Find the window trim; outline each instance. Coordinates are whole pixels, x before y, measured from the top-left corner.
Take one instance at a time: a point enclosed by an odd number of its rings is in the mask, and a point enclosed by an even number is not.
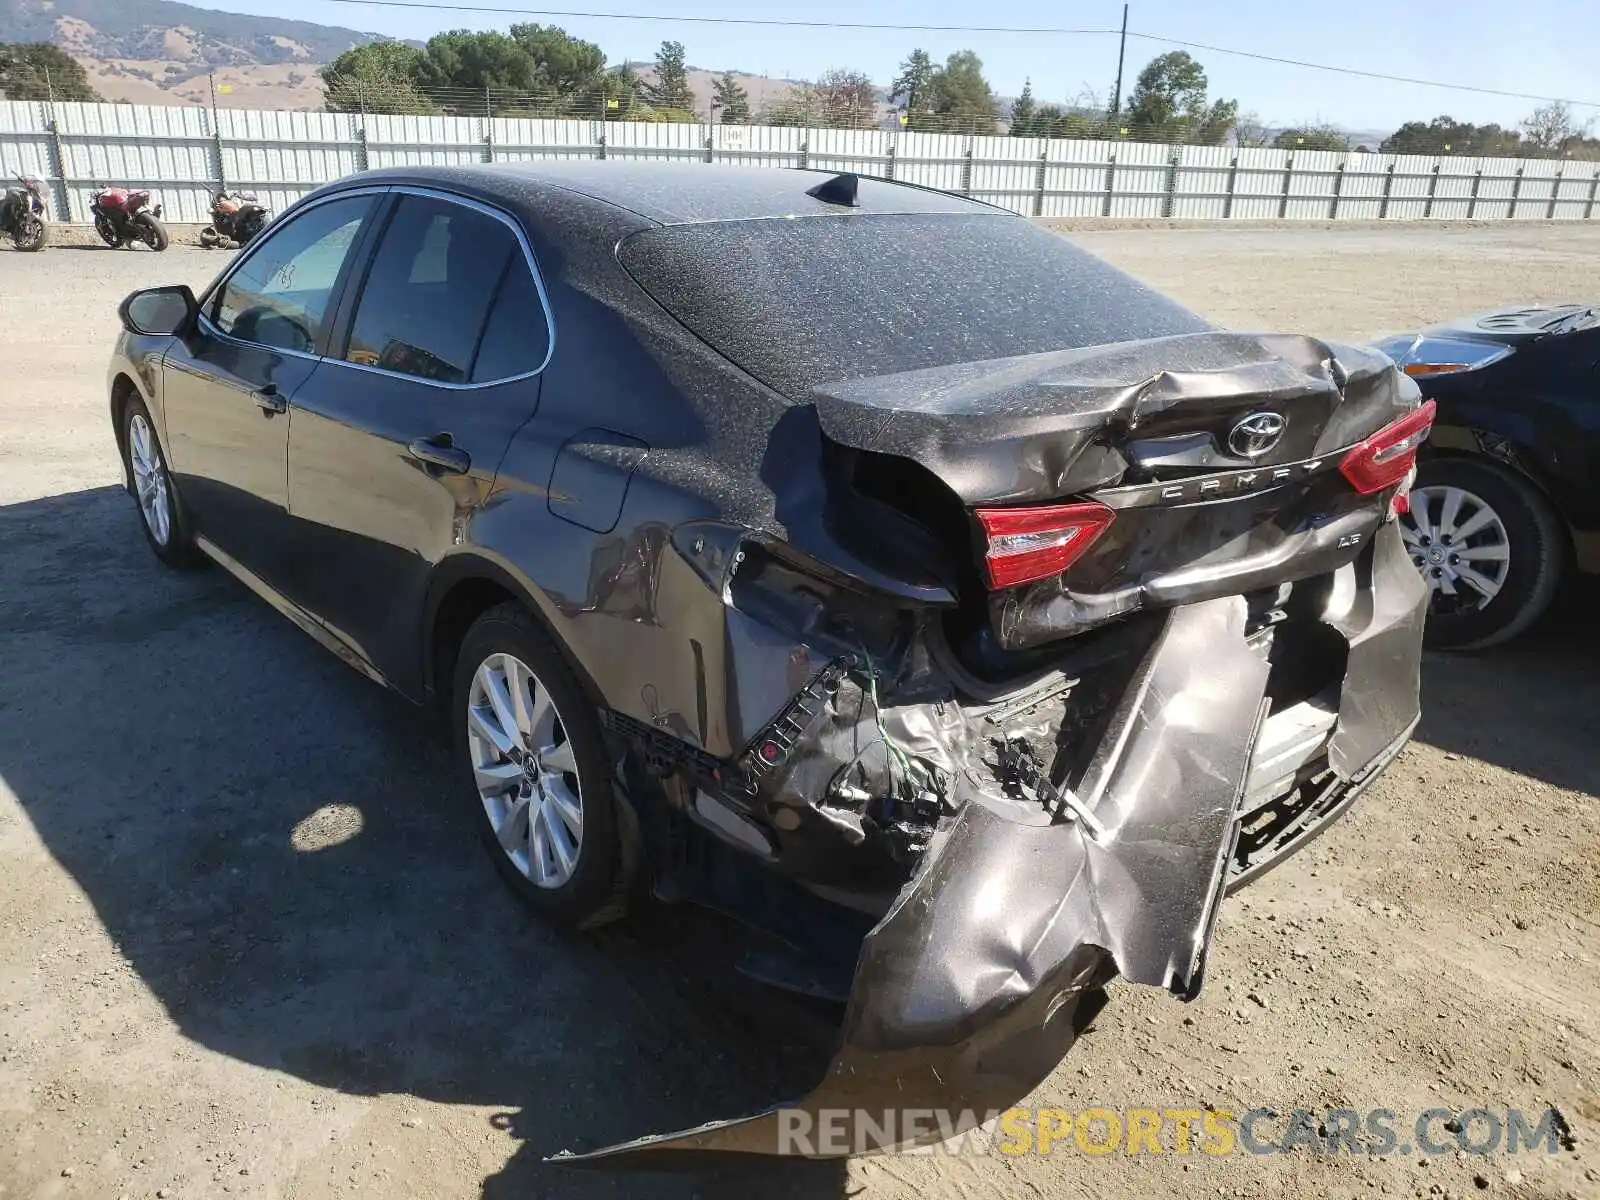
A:
[[[452,390],[475,390],[500,386],[537,377],[548,367],[554,353],[556,328],[546,289],[531,246],[520,223],[507,212],[474,198],[441,188],[402,184],[387,189],[391,196],[413,195],[459,205],[479,212],[499,221],[510,229],[522,250],[524,262],[531,274],[546,322],[547,343],[545,356],[538,366],[531,370],[493,380],[456,382],[435,380],[382,367],[356,363],[329,354],[322,357],[327,363],[437,388]],[[333,344],[347,344],[359,304],[359,294],[356,303],[341,315],[334,331]],[[361,263],[357,294],[363,288],[381,246],[381,235],[365,254]],[[384,215],[383,226],[385,231],[398,205],[397,200]],[[493,311],[491,307],[485,318],[486,323]]]
[[[335,201],[364,196],[384,197],[391,189],[387,186],[372,185],[341,190],[319,198],[296,209],[276,226],[269,226],[266,236],[258,236],[249,249],[228,266],[203,293],[198,303],[197,323],[207,336],[259,350],[315,361],[322,361],[326,355],[270,345],[235,336],[220,329],[207,314],[207,309],[234,275],[267,246],[274,237],[309,211]],[[366,256],[366,245],[373,218],[382,211],[381,199],[363,219],[363,229],[359,231],[349,258],[342,266],[329,297],[330,304],[324,319],[324,328],[319,331],[318,343],[325,348],[329,335],[336,329],[340,306],[355,268]]]

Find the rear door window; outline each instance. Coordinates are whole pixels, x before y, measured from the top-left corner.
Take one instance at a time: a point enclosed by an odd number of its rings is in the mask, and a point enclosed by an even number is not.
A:
[[[532,373],[542,368],[549,352],[549,328],[543,302],[525,256],[514,254],[508,264],[489,317],[472,373],[472,382],[490,382]]]
[[[443,198],[403,195],[380,243],[358,301],[345,356],[348,361],[443,383],[465,383],[482,377],[472,369],[491,325],[489,313],[504,280],[514,267],[528,272],[520,242],[506,223],[482,211]],[[538,331],[543,338],[545,318],[535,296]],[[498,332],[492,345],[500,347],[505,337]],[[504,347],[494,351],[504,361]]]
[[[315,354],[337,282],[375,199],[371,195],[334,200],[309,209],[276,230],[270,231],[219,289],[207,315],[223,334],[264,346]]]

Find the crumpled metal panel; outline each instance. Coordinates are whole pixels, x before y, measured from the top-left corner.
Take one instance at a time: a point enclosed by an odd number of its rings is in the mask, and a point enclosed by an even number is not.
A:
[[[1329,766],[1344,779],[1354,779],[1415,723],[1420,704],[1420,647],[1428,596],[1426,583],[1410,561],[1396,523],[1391,522],[1379,531],[1373,546],[1368,576],[1357,589],[1352,607],[1340,614],[1330,614],[1330,622],[1349,640],[1349,651],[1336,728],[1329,746]]]
[[[1040,826],[1015,821],[975,754],[964,763],[956,815],[943,824],[892,907],[863,943],[838,1054],[822,1084],[795,1107],[812,1112],[833,1108],[999,1111],[1017,1101],[1048,1075],[1076,1036],[1073,1013],[1089,987],[1116,973],[1190,997],[1197,993],[1231,842],[1234,815],[1263,708],[1268,663],[1245,638],[1246,604],[1236,597],[1173,610],[1114,718],[1079,793],[1103,830],[1095,835],[1080,821]],[[782,1154],[780,1108],[750,1117],[642,1140],[562,1161],[648,1166],[694,1151]]]

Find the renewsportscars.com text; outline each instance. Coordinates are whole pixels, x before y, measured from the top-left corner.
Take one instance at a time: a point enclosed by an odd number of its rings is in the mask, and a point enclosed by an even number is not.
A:
[[[1112,1108],[1097,1106],[1077,1110],[1053,1107],[1023,1108],[980,1114],[972,1111],[824,1109],[816,1113],[789,1108],[779,1111],[779,1153],[824,1156],[867,1153],[881,1147],[938,1141],[929,1152],[957,1155],[1193,1155],[1206,1157],[1290,1154],[1389,1156],[1510,1153],[1557,1153],[1569,1144],[1572,1133],[1559,1110],[1551,1108],[1530,1112],[1514,1108],[1428,1109],[1415,1112],[1347,1108],[1275,1110],[1264,1106],[1241,1111],[1219,1107],[1181,1106]]]

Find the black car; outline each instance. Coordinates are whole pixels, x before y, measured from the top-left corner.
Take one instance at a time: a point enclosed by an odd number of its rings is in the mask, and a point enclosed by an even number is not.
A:
[[[1328,827],[1401,749],[1416,722],[1424,588],[1402,546],[1395,514],[1433,410],[1383,354],[1298,336],[1225,333],[1028,220],[940,192],[829,173],[594,163],[376,171],[325,187],[290,209],[197,299],[183,286],[131,295],[109,377],[112,424],[151,547],[168,564],[216,560],[354,667],[442,714],[459,754],[463,794],[503,875],[542,914],[578,926],[615,916],[638,886],[735,914],[765,938],[749,969],[773,984],[848,1002],[835,1067],[802,1105],[621,1148],[646,1157],[703,1149],[801,1153],[789,1118],[839,1106],[870,1115],[849,1151],[933,1136],[895,1114],[1004,1109],[1053,1069],[1117,976],[1196,996],[1220,899]]]
[[[1430,585],[1429,644],[1449,647],[1485,647],[1508,640],[1528,628],[1548,607],[1567,568],[1600,574],[1600,305],[1511,306],[1379,342],[1437,405],[1437,422],[1422,455],[1403,530],[1412,558]]]

